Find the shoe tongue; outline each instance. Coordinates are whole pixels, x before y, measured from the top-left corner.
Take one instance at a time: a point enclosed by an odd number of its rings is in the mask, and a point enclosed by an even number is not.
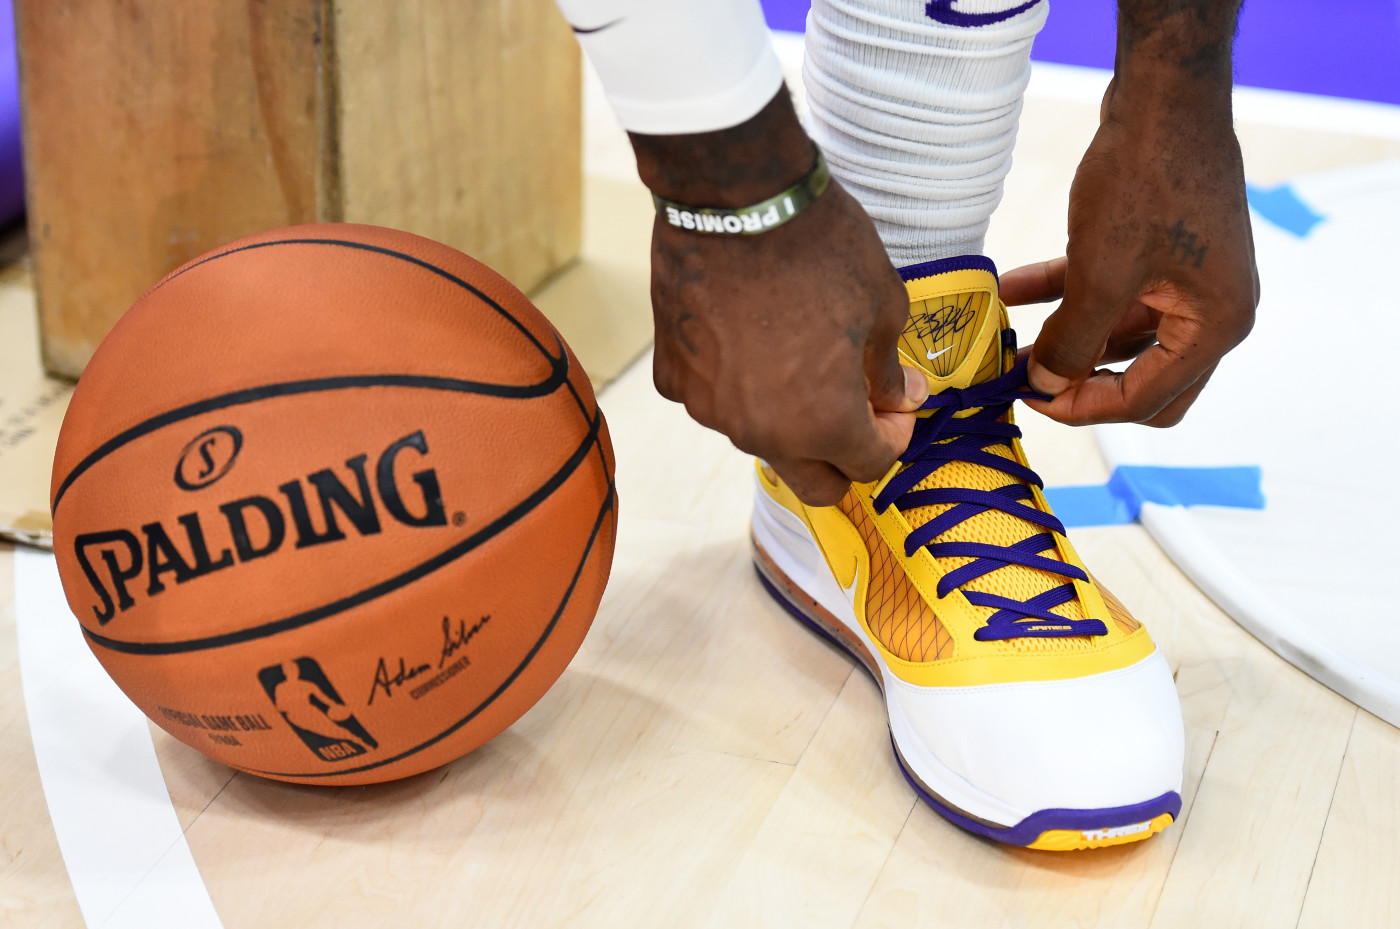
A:
[[[989,260],[977,257],[932,262],[901,270],[910,298],[910,317],[898,345],[909,363],[919,366],[929,375],[931,389],[935,392],[949,387],[964,388],[1002,375],[1001,315],[995,270]]]
[[[998,279],[989,259],[972,256],[944,260],[900,269],[910,297],[910,318],[898,345],[908,364],[916,364],[928,374],[932,392],[966,387],[998,377],[1014,362],[1014,351],[1002,342],[1007,320],[998,295]],[[938,536],[937,541],[1012,546],[1042,531],[1040,527],[998,509],[987,509],[962,520]],[[1067,582],[1062,576],[1011,563],[962,585],[964,589],[1025,602]],[[991,493],[1019,481],[997,469],[963,459],[944,463],[912,489],[918,491],[951,487]],[[1088,640],[1075,638],[1017,638],[1009,647],[1023,652],[1086,649]],[[959,504],[931,504],[902,511],[912,529],[921,527]],[[1052,609],[1067,619],[1081,619],[1087,614],[1077,598]],[[944,570],[954,570],[974,560],[973,556],[939,557]],[[994,442],[988,452],[1015,461],[1011,446]],[[985,620],[996,608],[978,606],[976,610]],[[1059,559],[1058,553],[1044,552],[1044,557]]]

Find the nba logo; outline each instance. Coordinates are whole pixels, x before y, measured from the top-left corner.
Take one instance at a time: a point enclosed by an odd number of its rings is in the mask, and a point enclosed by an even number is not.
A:
[[[266,667],[258,672],[258,678],[269,698],[283,718],[315,754],[324,761],[333,762],[364,754],[379,745],[345,704],[316,660],[307,656],[294,661]]]

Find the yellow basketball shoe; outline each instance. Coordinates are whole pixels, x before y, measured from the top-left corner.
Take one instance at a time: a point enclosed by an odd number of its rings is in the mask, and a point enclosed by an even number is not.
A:
[[[900,348],[904,363],[924,368],[932,388],[908,449],[890,473],[874,484],[855,484],[836,507],[806,507],[765,463],[759,462],[753,529],[756,567],[768,590],[795,615],[848,651],[868,669],[883,691],[895,755],[911,785],[942,815],[966,830],[1009,844],[1061,851],[1142,840],[1164,829],[1179,813],[1185,739],[1179,702],[1168,665],[1139,622],[1087,573],[1041,493],[1041,482],[1025,461],[1010,406],[1029,391],[990,260],[969,256],[903,268],[912,311]]]

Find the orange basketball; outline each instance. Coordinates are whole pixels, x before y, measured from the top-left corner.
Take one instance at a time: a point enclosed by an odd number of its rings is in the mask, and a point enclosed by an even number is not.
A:
[[[612,559],[616,513],[611,445],[588,379],[568,347],[523,294],[490,269],[449,247],[409,234],[370,226],[327,224],[287,228],[242,240],[183,265],[141,297],[103,342],[74,393],[59,439],[51,495],[56,553],[65,593],[97,658],[131,699],[165,731],[227,765],[274,779],[315,784],[356,784],[395,779],[431,769],[478,747],[514,722],[553,684],[578,649],[599,604]]]

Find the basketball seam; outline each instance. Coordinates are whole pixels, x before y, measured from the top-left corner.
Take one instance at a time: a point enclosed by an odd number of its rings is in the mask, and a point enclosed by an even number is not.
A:
[[[552,358],[541,342],[507,310],[491,297],[467,281],[432,263],[414,256],[385,247],[345,240],[313,238],[282,239],[245,245],[202,258],[176,270],[150,288],[142,297],[154,292],[182,275],[203,265],[228,256],[257,249],[290,244],[313,245],[325,245],[357,249],[400,259],[425,269],[469,291],[485,302],[517,328],[547,358]]]
[[[566,380],[565,385],[572,396],[586,422],[591,422],[592,417],[596,414],[601,415],[601,408],[595,396],[594,412],[589,412],[583,402],[581,396],[571,380]],[[603,448],[602,433],[599,429],[598,438],[596,445],[604,478],[608,483],[611,493],[615,493],[615,482],[611,467]]]
[[[566,355],[556,359],[551,357],[553,371],[547,379],[532,385],[505,385],[420,375],[397,374],[383,375],[347,375],[261,385],[223,394],[167,411],[129,428],[103,443],[75,466],[60,484],[51,507],[51,514],[56,514],[59,504],[72,484],[88,470],[109,455],[128,443],[167,426],[206,413],[277,397],[295,396],[318,392],[383,386],[437,390],[513,399],[534,399],[555,393],[561,385],[568,383],[568,361]]]

